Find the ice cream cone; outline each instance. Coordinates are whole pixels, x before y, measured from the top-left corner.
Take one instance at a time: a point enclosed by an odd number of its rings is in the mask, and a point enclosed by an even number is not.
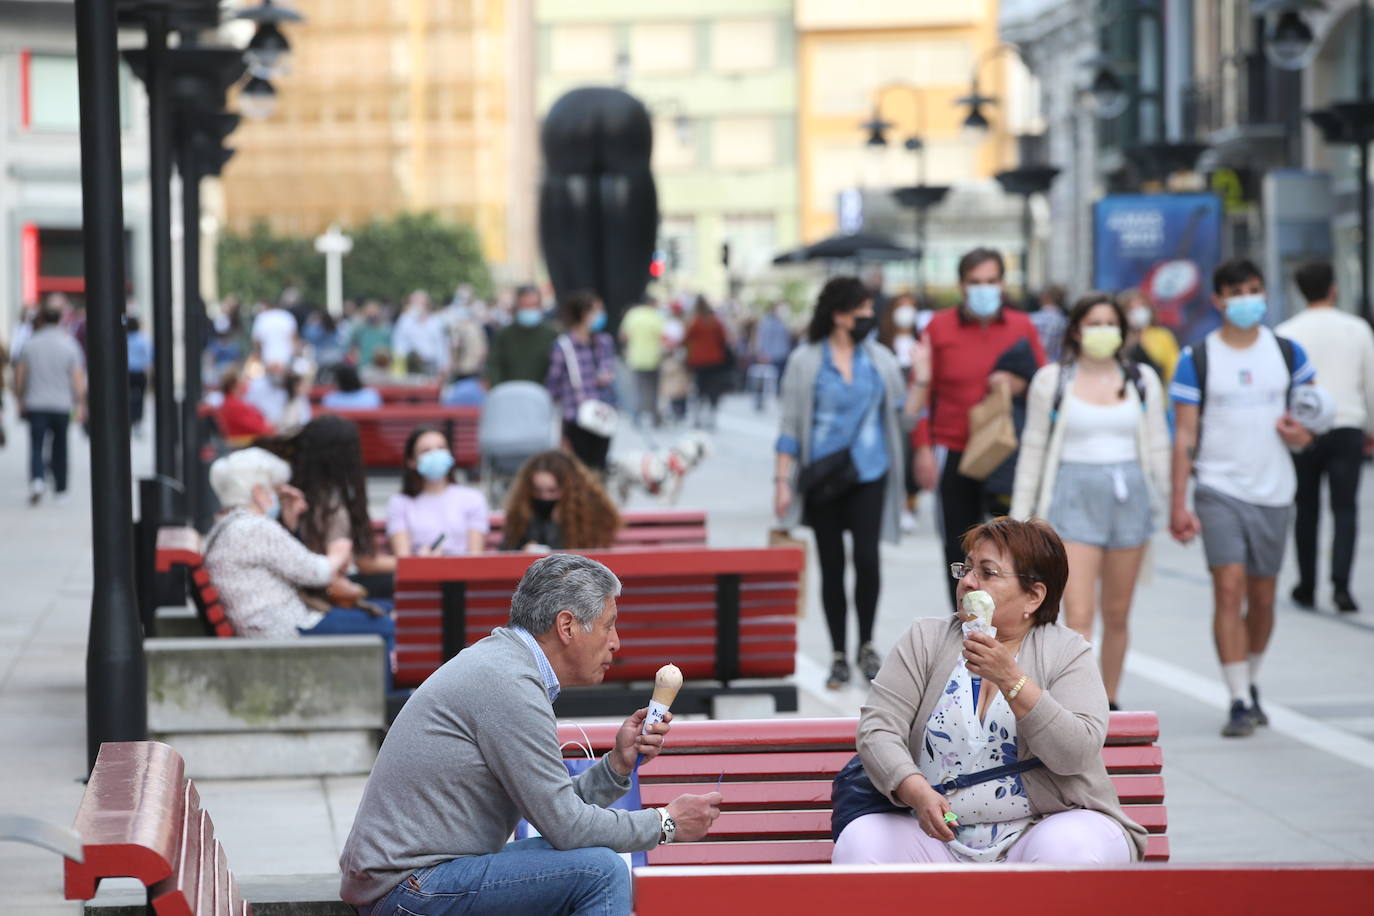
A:
[[[670,663],[661,667],[656,674],[655,681],[655,686],[652,696],[652,701],[666,707],[670,707],[675,699],[683,683],[683,676],[679,668],[675,665]]]

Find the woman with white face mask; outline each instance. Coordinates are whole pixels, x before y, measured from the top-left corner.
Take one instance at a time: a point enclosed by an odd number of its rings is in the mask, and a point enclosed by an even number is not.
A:
[[[1114,710],[1128,638],[1127,620],[1145,548],[1153,532],[1162,525],[1169,488],[1170,447],[1163,388],[1153,368],[1128,361],[1122,351],[1128,316],[1107,293],[1088,293],[1077,302],[1069,314],[1061,362],[1044,366],[1030,384],[1027,419],[1016,470],[1011,515],[1022,520],[1036,515],[1049,521],[1064,540],[1069,560],[1069,578],[1064,597],[1065,624],[1092,641],[1099,594],[1103,621],[1101,663],[1109,700]]]
[[[929,380],[929,348],[919,338],[919,313],[914,295],[903,292],[891,301],[880,319],[878,341],[892,351],[908,385],[919,379],[927,387]],[[902,532],[911,533],[916,527],[915,509],[920,488],[916,479],[913,462],[913,453],[910,436],[903,436],[904,463],[905,506],[900,519]]]

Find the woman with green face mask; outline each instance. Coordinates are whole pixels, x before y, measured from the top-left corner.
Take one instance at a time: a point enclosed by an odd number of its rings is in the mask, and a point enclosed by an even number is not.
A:
[[[1070,573],[1064,596],[1065,623],[1092,642],[1099,599],[1102,614],[1101,665],[1109,699],[1114,710],[1128,638],[1127,620],[1146,545],[1154,531],[1168,519],[1165,513],[1169,491],[1170,447],[1162,383],[1153,369],[1127,360],[1122,348],[1127,322],[1123,309],[1106,293],[1090,293],[1079,299],[1068,316],[1061,361],[1041,368],[1030,383],[1027,417],[1016,472],[1011,514],[1018,519],[1040,516],[1053,525],[1065,543]]]

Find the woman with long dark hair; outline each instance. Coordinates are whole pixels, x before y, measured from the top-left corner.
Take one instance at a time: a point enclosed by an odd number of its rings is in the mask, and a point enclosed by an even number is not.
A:
[[[395,557],[420,556],[453,556],[483,552],[489,526],[487,501],[480,491],[457,483],[455,464],[448,439],[442,431],[431,427],[419,427],[409,435],[405,445],[405,462],[401,492],[390,497],[387,513],[387,535]]]
[[[851,533],[855,576],[854,598],[860,646],[856,662],[866,679],[875,676],[882,661],[872,641],[880,584],[879,538],[897,543],[904,490],[902,441],[907,393],[897,361],[890,351],[868,338],[874,321],[872,295],[858,278],[840,276],[829,281],[819,295],[805,342],[792,352],[783,375],[781,428],[775,449],[775,511],[786,527],[802,522],[813,529],[820,561],[822,601],[832,642],[833,658],[827,685],[833,689],[849,681],[851,672],[846,658],[845,531]]]
[[[1128,327],[1123,308],[1107,293],[1088,293],[1069,312],[1060,362],[1048,364],[1036,373],[1030,385],[1027,415],[1016,471],[1011,513],[1015,518],[1042,517],[1051,523],[1065,543],[1070,571],[1064,595],[1065,623],[1091,641],[1099,595],[1103,624],[1101,667],[1109,701],[1115,707],[1128,639],[1128,617],[1146,545],[1163,518],[1170,487],[1170,446],[1162,385],[1153,368],[1126,360],[1122,345]]]
[[[519,470],[506,498],[502,550],[570,550],[612,547],[621,524],[619,514],[598,479],[574,457],[562,451],[552,450],[533,455]]]

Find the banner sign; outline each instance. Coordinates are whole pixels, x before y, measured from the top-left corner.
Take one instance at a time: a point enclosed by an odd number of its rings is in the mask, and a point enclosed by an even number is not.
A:
[[[1093,284],[1097,289],[1115,292],[1138,286],[1154,306],[1159,322],[1173,329],[1183,345],[1195,342],[1221,323],[1211,300],[1211,277],[1220,260],[1222,204],[1218,196],[1206,193],[1179,194],[1126,194],[1106,196],[1094,205],[1094,261]]]

